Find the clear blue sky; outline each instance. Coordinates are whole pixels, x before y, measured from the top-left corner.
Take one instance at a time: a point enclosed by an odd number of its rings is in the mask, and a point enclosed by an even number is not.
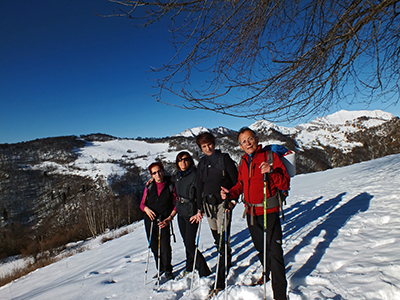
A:
[[[95,15],[95,12],[106,14],[120,7],[105,0],[42,0],[38,1],[18,0],[1,0],[0,8],[0,143],[12,143],[56,136],[89,134],[99,132],[121,137],[160,137],[172,135],[193,127],[204,126],[209,128],[224,126],[233,129],[252,124],[254,120],[239,119],[204,111],[189,111],[158,103],[151,95],[157,92],[153,87],[157,74],[149,72],[151,66],[158,67],[167,62],[173,52],[171,45],[164,40],[169,38],[166,24],[160,24],[144,29],[136,29],[128,18],[103,18]],[[177,99],[166,97],[163,101],[176,103]],[[385,110],[398,115],[398,108],[393,113],[393,107]],[[298,124],[279,124],[293,127]],[[363,107],[352,107],[349,109],[360,109]],[[385,108],[377,106],[369,109]]]

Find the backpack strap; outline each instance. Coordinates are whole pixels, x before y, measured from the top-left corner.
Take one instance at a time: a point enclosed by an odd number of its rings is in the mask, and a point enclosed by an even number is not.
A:
[[[219,155],[218,166],[222,172],[222,181],[223,183],[227,181],[227,176],[225,168],[225,157],[229,154],[223,153],[221,153],[220,157]]]
[[[285,201],[285,198],[283,194],[282,196],[282,191],[281,191],[278,189],[276,189],[277,191],[275,195],[276,195],[279,202],[280,209],[281,215],[283,220],[285,220],[284,212],[283,207],[283,201]],[[273,167],[273,152],[272,150],[268,150],[268,162],[271,166],[271,170]],[[269,177],[268,178],[268,187],[271,194],[271,191]]]
[[[268,150],[268,162],[271,166],[272,169],[273,165],[273,160],[274,162],[273,156],[273,152],[272,150]]]

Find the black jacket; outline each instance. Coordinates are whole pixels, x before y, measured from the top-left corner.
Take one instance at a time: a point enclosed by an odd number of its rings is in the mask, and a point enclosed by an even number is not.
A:
[[[188,170],[184,172],[180,171],[177,172],[173,179],[175,186],[178,199],[177,198],[176,209],[178,214],[185,217],[190,217],[194,215],[197,211],[196,192],[196,176],[197,170],[194,166]]]
[[[200,209],[202,206],[202,202],[213,196],[217,205],[223,201],[220,196],[221,186],[222,186],[228,189],[232,188],[237,183],[238,171],[235,163],[227,153],[223,153],[219,150],[217,150],[210,156],[205,155],[201,159],[198,165],[198,169],[196,178],[197,200],[197,204]]]

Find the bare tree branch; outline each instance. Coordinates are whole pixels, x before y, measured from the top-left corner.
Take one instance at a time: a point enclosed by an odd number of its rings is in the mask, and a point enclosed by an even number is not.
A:
[[[108,0],[125,9],[111,15],[128,17],[134,20],[144,20],[141,26],[145,27],[163,18],[171,18],[171,42],[175,48],[175,55],[164,65],[154,70],[164,75],[158,80],[159,93],[155,96],[162,103],[162,94],[167,91],[186,100],[183,108],[209,110],[232,116],[255,118],[265,117],[275,121],[292,120],[324,111],[344,100],[353,101],[352,96],[366,104],[378,100],[397,103],[399,98],[399,51],[400,24],[399,20],[400,0],[315,0],[311,1],[291,0],[256,0],[196,1],[160,0],[148,1]],[[191,81],[201,75],[208,77],[202,86],[191,85]]]

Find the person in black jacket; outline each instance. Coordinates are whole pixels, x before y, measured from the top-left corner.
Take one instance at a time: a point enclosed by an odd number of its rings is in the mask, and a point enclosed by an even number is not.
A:
[[[175,207],[176,201],[176,190],[169,176],[164,176],[164,165],[160,162],[153,162],[148,168],[153,180],[146,186],[140,207],[145,213],[144,219],[147,238],[149,240],[151,235],[150,247],[153,253],[157,268],[160,274],[165,273],[166,280],[173,279],[171,262],[172,256],[172,250],[170,240],[170,224],[176,213]],[[160,266],[158,266],[158,242],[159,228],[161,229],[160,250]],[[150,233],[152,228],[152,234]],[[152,227],[152,222],[154,222]]]
[[[181,151],[176,157],[176,164],[177,172],[173,178],[176,187],[177,197],[176,211],[178,215],[178,223],[185,247],[186,253],[186,269],[183,274],[186,275],[192,271],[193,267],[196,248],[195,241],[198,228],[198,224],[195,216],[197,212],[196,191],[195,181],[197,169],[196,168],[192,157],[187,151]],[[200,277],[209,276],[211,272],[204,257],[201,252],[197,249],[196,262],[196,268],[199,272]]]
[[[209,132],[200,133],[196,138],[196,143],[205,155],[201,159],[198,165],[198,169],[196,178],[197,198],[197,203],[198,211],[196,217],[197,221],[201,220],[205,212],[218,251],[220,252],[219,271],[217,277],[216,287],[218,291],[225,288],[225,263],[227,267],[228,272],[231,265],[231,251],[229,243],[230,237],[231,211],[236,204],[235,199],[231,200],[223,201],[220,194],[221,186],[228,189],[236,184],[238,175],[237,167],[234,162],[228,154],[215,149],[215,137]],[[225,246],[220,244],[220,235],[225,233],[221,232],[223,219],[223,212],[227,210],[227,223],[225,227],[228,236],[227,243],[228,252],[227,253],[228,258],[226,263],[225,260]]]

